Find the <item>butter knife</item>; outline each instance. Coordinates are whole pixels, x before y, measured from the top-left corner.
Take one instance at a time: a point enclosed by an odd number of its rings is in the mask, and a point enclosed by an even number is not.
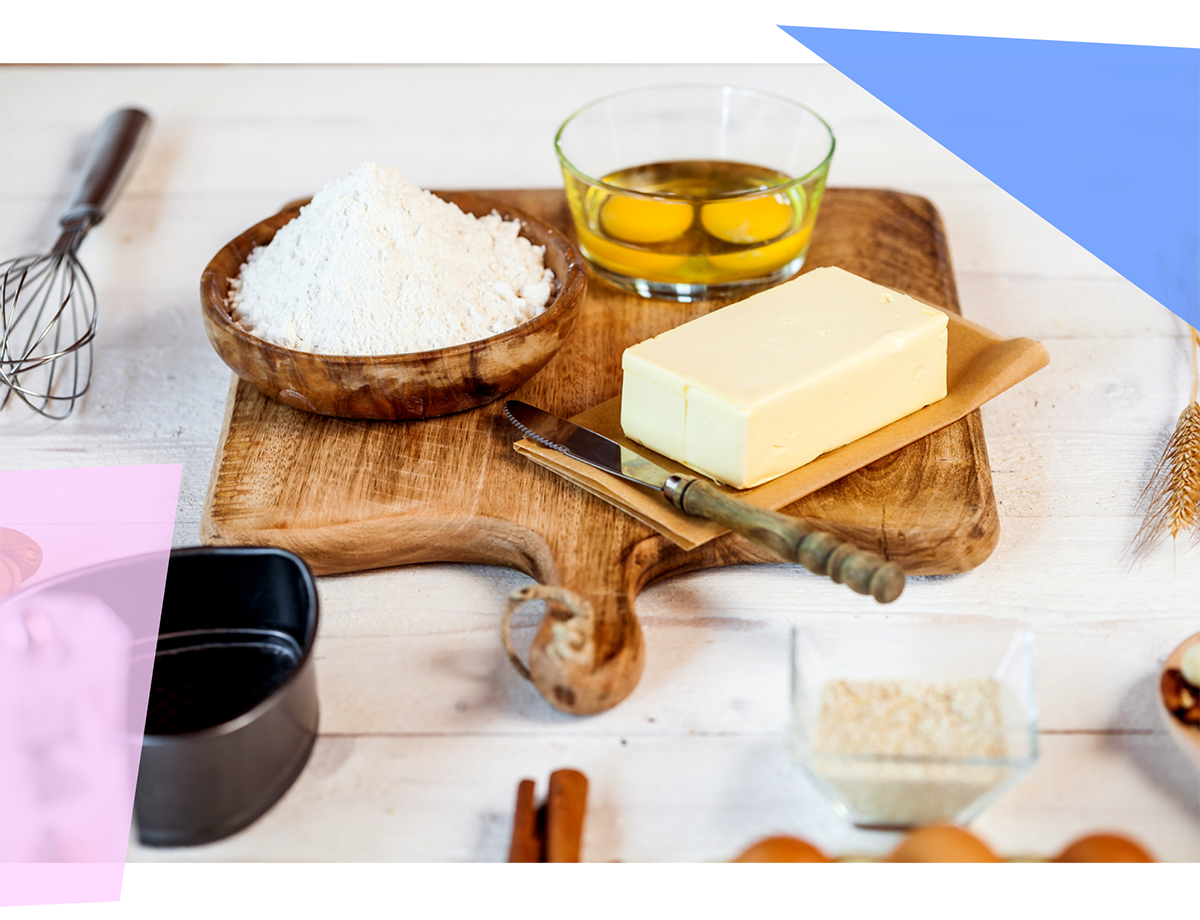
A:
[[[801,564],[816,574],[825,575],[859,593],[872,595],[880,604],[893,601],[902,593],[905,578],[902,568],[872,552],[863,551],[796,518],[750,504],[724,494],[702,478],[671,473],[624,446],[593,431],[518,400],[508,400],[502,408],[507,419],[529,439],[624,480],[660,491],[669,503],[689,515],[706,518],[734,530],[782,560]]]

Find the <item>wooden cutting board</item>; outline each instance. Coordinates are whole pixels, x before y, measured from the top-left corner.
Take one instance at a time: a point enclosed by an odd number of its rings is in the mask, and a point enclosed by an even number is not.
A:
[[[587,610],[551,604],[531,654],[534,683],[553,704],[570,712],[600,711],[630,692],[641,671],[641,634],[633,610],[637,592],[652,582],[683,571],[775,560],[736,533],[686,552],[633,519],[519,455],[511,447],[520,436],[501,415],[502,400],[458,415],[413,422],[339,420],[305,413],[272,401],[236,379],[229,399],[201,525],[201,539],[210,544],[279,546],[300,554],[318,575],[414,563],[455,561],[501,565],[524,571],[544,585],[562,586]],[[998,518],[980,415],[976,412],[787,507],[784,512],[809,519],[839,537],[900,563],[909,574],[940,574],[967,571],[985,560],[998,542]],[[881,190],[829,189],[824,199],[806,268],[835,265],[954,312],[960,311],[946,242],[937,210],[924,198]],[[682,304],[638,298],[591,276],[583,312],[565,349],[512,396],[569,418],[620,393],[620,356],[626,347],[723,305],[716,302]],[[561,228],[574,238],[564,194],[557,190],[485,192]],[[586,642],[565,626],[581,624],[586,612]]]

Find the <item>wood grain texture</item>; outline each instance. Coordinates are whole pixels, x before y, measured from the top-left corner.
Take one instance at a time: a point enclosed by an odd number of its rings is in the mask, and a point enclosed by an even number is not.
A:
[[[642,669],[641,633],[633,601],[645,585],[678,572],[777,560],[735,533],[687,553],[631,518],[514,453],[511,444],[519,437],[496,405],[422,422],[369,422],[327,418],[289,409],[240,382],[233,390],[201,524],[205,543],[275,545],[297,552],[320,574],[438,561],[486,563],[516,568],[543,583],[566,587],[592,606],[591,645],[580,659],[557,654],[555,631],[563,629],[564,613],[551,604],[535,639],[529,662],[538,690],[556,707],[574,713],[599,712],[616,704],[632,690]],[[840,538],[899,563],[910,575],[964,572],[986,559],[998,540],[998,520],[980,417],[977,412],[789,506],[787,513],[806,517]],[[959,313],[953,275],[938,213],[924,198],[879,190],[833,189],[827,193],[807,266],[836,265]],[[634,343],[719,307],[720,303],[679,304],[633,297],[593,278],[574,334],[563,349],[513,396],[568,418],[619,393],[621,351]],[[561,191],[539,190],[490,193],[570,233],[570,217]]]
[[[545,263],[555,273],[555,285],[545,311],[525,324],[483,340],[424,352],[381,356],[341,356],[306,353],[274,344],[248,332],[231,319],[228,301],[230,283],[255,248],[269,244],[277,231],[296,217],[309,199],[297,201],[239,235],[215,255],[201,276],[201,304],[206,333],[215,350],[237,375],[270,397],[297,409],[335,417],[363,419],[425,419],[473,409],[508,393],[539,371],[568,339],[579,314],[586,287],[586,276],[581,254],[559,230],[523,212],[487,197],[467,192],[440,195],[468,213],[481,217],[496,211],[506,220],[521,221],[521,235],[545,249]]]

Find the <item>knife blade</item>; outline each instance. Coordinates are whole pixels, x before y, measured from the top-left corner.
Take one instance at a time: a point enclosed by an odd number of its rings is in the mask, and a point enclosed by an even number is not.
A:
[[[507,419],[529,439],[622,479],[660,491],[668,502],[685,513],[709,519],[733,530],[785,561],[800,563],[814,573],[827,576],[861,594],[869,594],[882,604],[895,600],[904,588],[904,570],[875,553],[861,550],[794,517],[758,507],[725,494],[701,478],[671,473],[630,449],[591,430],[518,400],[507,400],[502,408]]]

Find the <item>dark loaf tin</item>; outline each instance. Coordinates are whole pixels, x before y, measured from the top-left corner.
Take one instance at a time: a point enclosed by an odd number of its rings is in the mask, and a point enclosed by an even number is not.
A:
[[[312,649],[318,622],[318,599],[312,574],[300,558],[281,549],[254,547],[202,547],[171,551],[134,805],[139,840],[150,846],[183,846],[212,842],[241,830],[267,811],[289,788],[305,765],[318,733],[318,707]]]

